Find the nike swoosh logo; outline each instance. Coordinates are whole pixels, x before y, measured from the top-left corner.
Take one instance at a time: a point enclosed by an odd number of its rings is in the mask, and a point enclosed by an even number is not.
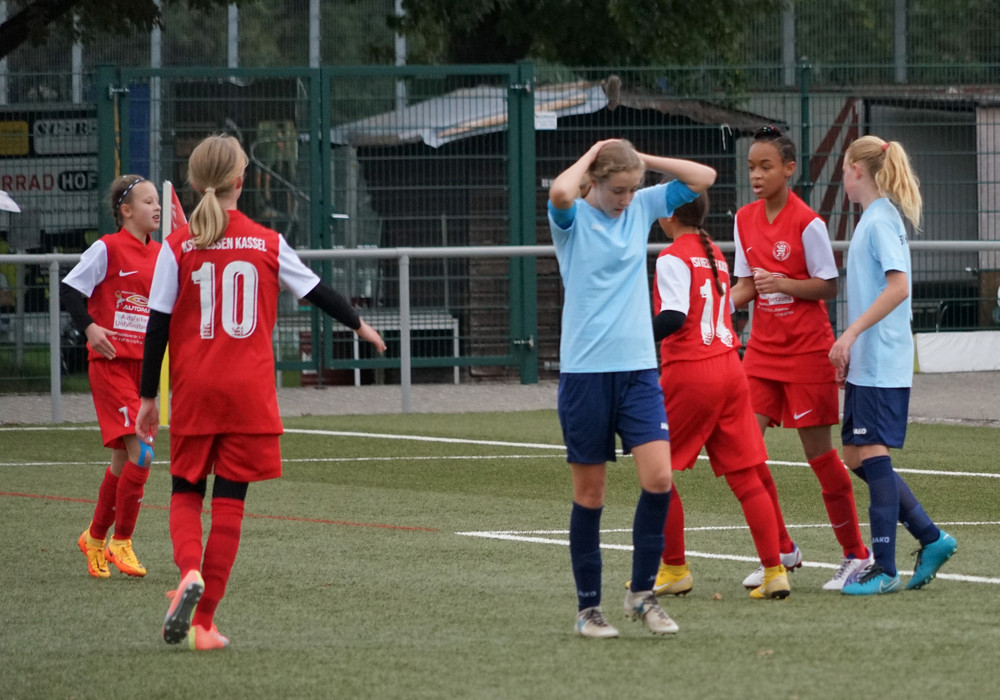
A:
[[[138,269],[133,271],[119,271],[119,276],[123,277],[133,275],[138,273]]]
[[[812,408],[808,410],[801,413],[796,413],[792,416],[794,420],[798,420],[808,414],[812,412]]]

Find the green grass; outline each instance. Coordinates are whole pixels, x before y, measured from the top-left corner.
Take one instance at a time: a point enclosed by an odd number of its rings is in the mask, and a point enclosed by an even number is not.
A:
[[[750,601],[740,584],[753,563],[691,556],[696,588],[685,598],[663,600],[682,630],[674,639],[653,638],[618,612],[631,553],[605,549],[604,607],[623,635],[610,641],[579,640],[571,633],[576,601],[566,546],[465,536],[460,532],[566,530],[571,494],[569,473],[560,449],[344,437],[322,432],[351,431],[562,445],[554,411],[497,414],[313,417],[286,421],[284,478],[251,486],[239,555],[215,621],[233,643],[224,651],[197,654],[165,645],[159,635],[168,591],[178,583],[167,530],[169,436],[162,434],[134,540],[149,574],[145,579],[90,579],[75,540],[90,518],[106,455],[94,428],[0,429],[0,517],[7,526],[0,603],[0,642],[5,658],[0,695],[6,698],[178,698],[841,698],[859,694],[890,698],[995,698],[1000,682],[995,660],[1000,644],[1000,563],[996,555],[1000,478],[927,474],[926,470],[998,474],[995,428],[911,425],[906,450],[893,456],[908,482],[938,522],[959,539],[959,552],[941,573],[993,579],[986,583],[940,577],[923,590],[873,599],[855,599],[820,591],[831,570],[805,567],[792,575],[793,593],[787,601]],[[688,550],[727,556],[755,555],[747,530],[699,530],[695,528],[743,524],[736,500],[703,462],[676,477],[685,499]],[[834,563],[840,559],[813,475],[804,466],[773,466],[787,520],[808,561]],[[603,529],[629,529],[638,486],[630,458],[611,467]],[[795,433],[778,430],[767,434],[772,459],[802,462]],[[899,568],[912,569],[913,540],[899,530]],[[629,532],[607,532],[604,543],[629,545]],[[866,522],[867,491],[855,482],[862,523]]]

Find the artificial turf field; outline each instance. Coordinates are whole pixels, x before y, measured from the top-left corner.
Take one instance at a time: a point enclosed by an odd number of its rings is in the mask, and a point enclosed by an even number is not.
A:
[[[630,530],[638,483],[629,457],[611,467],[604,519],[604,609],[622,634],[617,640],[583,640],[572,635],[576,603],[566,544],[571,488],[555,412],[319,417],[285,420],[283,479],[250,486],[241,549],[215,622],[232,644],[222,651],[196,653],[163,643],[160,633],[168,592],[178,584],[168,536],[168,433],[162,432],[133,542],[149,575],[131,580],[113,569],[110,580],[92,580],[75,542],[90,518],[107,457],[95,426],[0,427],[0,520],[4,525],[0,605],[0,698],[744,698],[986,698],[1000,695],[1000,432],[995,428],[911,424],[906,447],[893,461],[935,520],[959,541],[958,553],[925,589],[860,600],[819,590],[841,559],[814,479],[793,431],[771,430],[766,436],[786,520],[807,564],[791,575],[792,595],[785,601],[750,601],[740,582],[756,565],[755,552],[736,500],[705,462],[675,477],[685,499],[687,546],[696,586],[688,596],[660,601],[682,630],[673,638],[656,638],[622,616],[621,601],[630,568]],[[913,566],[915,543],[901,527],[896,546],[904,585]],[[867,539],[867,488],[854,481],[864,535]]]

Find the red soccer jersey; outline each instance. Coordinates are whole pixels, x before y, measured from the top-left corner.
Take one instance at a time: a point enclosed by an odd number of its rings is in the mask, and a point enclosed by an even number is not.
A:
[[[795,383],[816,383],[834,380],[833,367],[826,357],[835,340],[826,307],[822,300],[806,300],[782,294],[758,295],[754,304],[751,333],[744,356],[744,369],[748,375]],[[767,219],[764,200],[758,200],[739,209],[736,216],[736,233],[740,248],[737,254],[737,276],[752,275],[752,269],[761,268],[777,276],[800,280],[811,278],[803,235],[809,228],[822,233],[809,238],[830,251],[825,222],[793,192],[789,191],[787,203],[772,223]],[[823,278],[832,279],[837,276],[836,269],[824,269]],[[740,254],[744,257],[748,268],[741,271]]]
[[[111,340],[117,351],[117,358],[142,360],[146,328],[149,316],[148,297],[156,260],[161,247],[160,243],[148,238],[145,245],[123,228],[118,233],[104,235],[84,253],[80,261],[63,281],[88,297],[88,312],[96,324],[115,333]],[[91,348],[88,354],[89,360],[102,357]]]
[[[187,225],[170,234],[157,265],[150,302],[153,309],[171,314],[169,338],[170,376],[172,391],[171,433],[181,435],[203,435],[228,433],[277,434],[282,432],[276,394],[272,335],[277,313],[279,280],[300,298],[309,292],[320,280],[299,259],[279,234],[254,222],[238,211],[230,210],[230,220],[222,240],[203,250],[195,248]]]
[[[732,325],[730,310],[730,277],[728,265],[716,244],[711,246],[723,292],[718,291],[706,253],[697,234],[686,234],[679,237],[658,256],[656,268],[656,281],[653,292],[653,310],[656,315],[665,309],[684,312],[687,317],[681,328],[661,341],[660,351],[661,367],[670,362],[705,359],[735,350],[741,345]]]

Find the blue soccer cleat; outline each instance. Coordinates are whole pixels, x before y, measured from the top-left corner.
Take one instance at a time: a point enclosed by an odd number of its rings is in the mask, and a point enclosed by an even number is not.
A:
[[[938,571],[954,554],[957,550],[957,543],[954,537],[941,530],[938,540],[921,548],[918,552],[914,574],[906,586],[906,590],[918,589],[930,582],[936,575]]]
[[[842,594],[858,596],[885,594],[901,591],[902,586],[898,574],[890,575],[883,570],[878,564],[872,564],[863,571],[855,580],[845,584],[841,590]]]

